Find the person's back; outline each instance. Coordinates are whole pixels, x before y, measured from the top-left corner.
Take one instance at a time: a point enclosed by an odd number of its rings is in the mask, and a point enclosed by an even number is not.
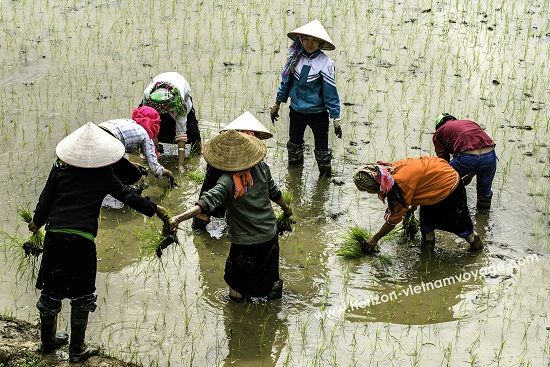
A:
[[[138,151],[139,148],[143,146],[144,142],[150,138],[146,130],[141,126],[131,119],[113,119],[115,120],[110,120],[100,123],[99,126],[106,129],[114,136],[123,143],[126,153],[132,153]]]
[[[254,183],[243,196],[236,198],[233,197],[234,189],[234,182],[231,173],[225,173],[217,182],[221,181],[227,191],[227,195],[224,201],[227,208],[228,238],[233,242],[243,244],[263,242],[273,237],[276,232],[276,217],[271,204],[271,200],[274,194],[279,192],[272,179],[269,167],[265,162],[261,162],[250,168],[250,172],[253,179]]]
[[[450,120],[437,129],[433,137],[434,146],[437,156],[449,161],[449,155],[456,155],[465,151],[483,148],[496,145],[490,137],[478,124],[470,120]]]
[[[486,132],[476,123],[470,120],[459,120],[447,113],[441,113],[435,120],[435,124],[436,130],[433,137],[433,143],[437,156],[448,161],[453,168],[458,172],[467,186],[474,176],[477,176],[477,209],[489,209],[491,205],[492,193],[491,187],[496,171],[497,157],[495,151],[496,144]]]

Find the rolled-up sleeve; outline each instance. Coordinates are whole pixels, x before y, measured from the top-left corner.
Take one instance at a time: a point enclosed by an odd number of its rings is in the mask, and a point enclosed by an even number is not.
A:
[[[160,164],[157,158],[155,151],[154,142],[150,139],[144,139],[142,146],[143,153],[145,157],[148,166],[151,172],[155,177],[159,177],[163,175],[164,171],[164,167]]]

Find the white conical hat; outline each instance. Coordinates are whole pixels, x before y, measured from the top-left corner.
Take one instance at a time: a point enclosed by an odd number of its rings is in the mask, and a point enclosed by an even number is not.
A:
[[[333,42],[319,20],[316,19],[292,31],[287,34],[290,39],[295,40],[299,34],[312,36],[321,39],[325,41],[324,45],[322,45],[321,49],[326,50],[334,50],[335,46]]]
[[[84,168],[97,168],[107,166],[120,160],[123,156],[125,152],[125,147],[120,141],[93,123],[89,122],[73,132],[59,142],[56,148],[56,154],[60,160],[72,166]]]
[[[253,131],[256,137],[262,140],[271,138],[273,135],[267,128],[248,111],[246,111],[236,119],[223,128],[220,132],[230,130],[240,130]]]

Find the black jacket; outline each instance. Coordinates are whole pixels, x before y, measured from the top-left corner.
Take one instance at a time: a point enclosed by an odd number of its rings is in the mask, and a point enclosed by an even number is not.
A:
[[[111,167],[93,168],[79,168],[65,164],[57,159],[52,168],[35,210],[33,221],[38,226],[45,225],[45,229],[75,229],[97,235],[98,223],[102,201],[107,194],[111,195],[139,212],[151,217],[156,213],[157,205],[131,191],[114,176]]]

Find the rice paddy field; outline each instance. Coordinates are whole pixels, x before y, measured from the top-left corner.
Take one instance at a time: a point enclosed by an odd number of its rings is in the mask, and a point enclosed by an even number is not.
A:
[[[266,159],[279,186],[293,195],[294,230],[281,236],[280,272],[284,283],[283,300],[229,303],[223,275],[229,244],[222,219],[213,221],[205,231],[192,231],[190,222],[181,223],[177,243],[165,248],[161,258],[141,246],[143,231],[162,223],[127,209],[102,209],[98,238],[97,311],[90,315],[87,338],[100,344],[105,352],[123,360],[149,366],[550,366],[550,175],[548,142],[550,138],[550,2],[545,0],[335,1],[243,0],[239,1],[1,0],[0,5],[0,192],[2,246],[0,252],[0,313],[31,322],[39,321],[33,279],[37,259],[20,257],[10,244],[16,238],[28,239],[26,224],[17,214],[20,207],[34,208],[53,162],[55,146],[64,136],[86,123],[129,117],[152,77],[164,71],[178,71],[189,80],[204,142],[247,109],[273,132]],[[491,210],[476,210],[475,180],[467,189],[470,209],[477,230],[487,245],[481,252],[469,252],[455,235],[438,232],[435,252],[421,250],[419,239],[405,240],[398,232],[380,242],[380,253],[348,260],[336,254],[349,227],[359,226],[374,233],[383,222],[384,206],[375,196],[356,190],[351,177],[362,164],[435,154],[431,141],[434,117],[443,112],[478,122],[497,143],[498,164]],[[331,179],[319,178],[310,130],[307,134],[304,168],[287,168],[288,104],[282,104],[281,118],[272,126],[269,116],[290,42],[286,33],[314,19],[320,19],[337,48],[326,53],[335,61],[342,109],[343,139],[330,136],[335,176]],[[149,176],[144,194],[176,214],[191,206],[198,197],[201,183],[182,173],[175,178],[180,185],[172,190],[168,180]],[[200,155],[191,155],[186,163],[188,172],[204,172],[206,164]],[[60,330],[68,327],[70,308],[67,300],[60,315]],[[168,156],[162,163],[176,172],[176,159]]]

